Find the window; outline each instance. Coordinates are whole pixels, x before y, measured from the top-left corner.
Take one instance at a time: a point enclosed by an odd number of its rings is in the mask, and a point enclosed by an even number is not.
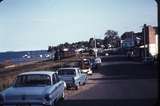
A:
[[[50,85],[51,84],[50,77],[49,75],[35,74],[31,75],[22,75],[17,77],[16,81],[15,86],[35,86]]]
[[[55,74],[57,73],[53,74],[52,78],[53,77],[52,79],[54,85],[56,83],[59,82],[59,78],[57,74]]]
[[[75,69],[61,69],[58,71],[58,75],[76,75]]]

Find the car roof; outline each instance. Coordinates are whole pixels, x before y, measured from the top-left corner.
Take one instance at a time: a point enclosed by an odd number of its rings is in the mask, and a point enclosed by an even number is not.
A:
[[[96,57],[95,59],[102,59],[100,57]]]
[[[80,68],[72,67],[68,67],[66,68],[60,68],[57,70],[62,69],[75,69],[75,70]]]
[[[31,71],[29,72],[25,72],[18,75],[18,76],[22,75],[26,75],[37,74],[43,74],[52,76],[55,72],[56,73],[57,72],[49,71]]]

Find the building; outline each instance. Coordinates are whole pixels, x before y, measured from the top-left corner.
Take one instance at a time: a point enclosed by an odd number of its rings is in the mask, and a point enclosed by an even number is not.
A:
[[[156,60],[160,61],[160,0],[155,0],[157,3],[157,13],[158,27],[158,59]]]
[[[121,39],[121,48],[126,49],[124,50],[129,50],[133,48],[135,45],[135,39],[136,39],[134,35],[134,32],[132,31],[130,32],[124,32],[126,33],[122,34]]]
[[[132,54],[137,57],[142,57],[140,58],[149,57],[157,57],[158,53],[158,31],[157,27],[156,27],[149,25],[144,25],[143,30],[142,28],[142,32],[140,32],[134,33],[133,31],[129,32],[125,32],[121,37],[121,46],[123,50],[124,48],[125,53],[132,52],[133,52]]]
[[[158,35],[157,30],[158,32],[157,27],[152,26],[148,25],[149,26],[145,25],[144,26],[142,30],[143,34],[143,35],[144,40],[143,45],[140,46],[140,48],[146,48],[145,51],[146,49],[145,57],[151,57],[149,56],[153,57],[156,57],[158,54]]]

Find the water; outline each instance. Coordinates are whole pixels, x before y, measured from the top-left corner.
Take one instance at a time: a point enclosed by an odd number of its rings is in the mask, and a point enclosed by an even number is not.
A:
[[[35,61],[46,60],[51,58],[55,56],[50,54],[52,53],[48,53],[47,50],[38,50],[36,51],[27,51],[13,52],[4,52],[0,53],[0,63],[4,63],[4,62],[8,61],[15,64],[25,63],[26,62]]]

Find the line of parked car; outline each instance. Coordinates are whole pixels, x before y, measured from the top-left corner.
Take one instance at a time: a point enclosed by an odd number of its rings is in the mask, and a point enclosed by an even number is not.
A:
[[[88,78],[87,75],[91,75],[93,74],[92,69],[97,68],[100,63],[101,63],[101,59],[99,58],[95,58],[97,59],[84,59],[80,61],[76,62],[70,62],[63,67],[58,69],[55,71],[34,71],[22,73],[17,76],[16,79],[12,85],[8,88],[0,93],[0,106],[38,106],[53,106],[57,101],[65,99],[64,98],[64,91],[65,89],[74,88],[78,90],[80,85],[85,85]]]

